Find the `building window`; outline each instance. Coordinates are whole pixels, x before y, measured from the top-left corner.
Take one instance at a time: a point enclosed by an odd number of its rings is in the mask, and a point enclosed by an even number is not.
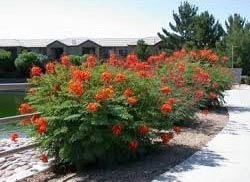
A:
[[[109,58],[110,54],[112,50],[112,48],[103,48],[103,58]]]
[[[126,57],[128,53],[128,49],[119,49],[118,52],[119,56],[125,57],[125,55]]]
[[[82,55],[87,54],[95,54],[95,48],[93,47],[85,47],[83,48],[82,49]]]

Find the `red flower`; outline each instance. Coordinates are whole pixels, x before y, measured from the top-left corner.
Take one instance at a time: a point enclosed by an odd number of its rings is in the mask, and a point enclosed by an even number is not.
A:
[[[42,72],[41,68],[37,66],[33,66],[31,69],[31,77],[36,76],[41,76]]]
[[[78,81],[76,80],[83,82],[81,81],[86,81],[90,80],[91,76],[89,72],[87,71],[78,70],[74,70],[72,74],[72,79],[76,81]]]
[[[209,99],[214,100],[218,97],[217,96],[216,93],[212,92],[210,92],[209,95]]]
[[[177,126],[174,126],[173,129],[177,135],[181,133],[181,128]]]
[[[113,96],[114,92],[114,91],[111,86],[109,87],[107,87],[102,89],[95,95],[95,99],[98,101],[102,101],[102,100],[111,98]]]
[[[42,135],[46,132],[47,125],[46,127],[46,125],[42,125],[37,129],[39,134]]]
[[[55,64],[51,62],[50,62],[46,64],[45,69],[46,67],[46,72],[49,73],[54,73],[55,71]]]
[[[218,88],[219,86],[220,85],[216,82],[212,84],[211,88],[214,89]]]
[[[87,59],[86,63],[84,63],[84,66],[90,68],[94,67],[96,63],[96,59],[93,55],[89,55]]]
[[[103,72],[101,75],[101,80],[105,82],[106,83],[110,83],[111,79],[111,73],[106,71],[107,72]]]
[[[162,133],[164,134],[160,134],[162,135],[160,136],[163,144],[168,144],[169,142],[173,137],[173,133]]]
[[[125,74],[119,73],[115,76],[114,81],[117,82],[124,82],[126,80],[126,76],[124,75]]]
[[[200,67],[196,67],[194,68],[195,70],[193,74],[192,73],[192,78],[195,83],[200,84],[206,84],[210,83],[211,79],[210,81],[210,77],[208,73],[201,68]]]
[[[16,139],[18,138],[18,134],[16,133],[11,133],[10,135],[10,139],[15,142],[18,141]]]
[[[138,142],[135,140],[131,141],[130,141],[128,145],[130,149],[134,152],[137,150],[138,146]]]
[[[81,96],[84,92],[83,88],[82,87],[82,83],[79,81],[70,81],[68,85],[68,90],[72,93],[78,96]]]
[[[202,90],[196,90],[194,94],[194,97],[195,101],[199,101],[203,98],[204,94],[204,91]]]
[[[139,134],[144,135],[146,135],[147,134],[149,130],[147,126],[145,125],[140,125],[137,129]]]
[[[172,91],[168,88],[170,87],[164,86],[163,85],[160,89],[160,91],[164,94],[170,94],[171,92]]]
[[[32,116],[31,121],[33,123],[37,122],[36,121],[40,116],[37,114],[36,114]]]
[[[36,119],[34,123],[35,127],[36,128],[38,133],[42,135],[46,132],[47,124],[47,120],[45,118],[41,117],[37,119]]]
[[[33,112],[33,108],[27,103],[24,103],[20,105],[19,109],[18,109],[21,114],[27,114]]]
[[[42,154],[40,158],[42,162],[47,163],[48,162],[48,158],[47,158],[46,154]]]
[[[121,135],[122,129],[121,125],[117,124],[112,127],[112,131],[113,135],[117,136]]]
[[[133,96],[134,93],[133,92],[131,89],[126,89],[123,93],[124,96],[129,97]]]
[[[165,103],[161,106],[161,112],[164,114],[168,114],[170,111],[171,113],[172,107],[170,104]]]
[[[127,100],[130,105],[133,106],[136,104],[137,104],[138,100],[134,97],[128,97]]]
[[[61,64],[67,66],[70,64],[70,60],[68,56],[67,55],[63,55],[62,57],[61,55]]]
[[[86,107],[88,111],[93,113],[96,112],[97,112],[98,108],[98,107],[97,103],[89,103]]]
[[[173,106],[175,101],[175,99],[173,98],[169,98],[166,102],[166,104],[170,104],[168,105]]]

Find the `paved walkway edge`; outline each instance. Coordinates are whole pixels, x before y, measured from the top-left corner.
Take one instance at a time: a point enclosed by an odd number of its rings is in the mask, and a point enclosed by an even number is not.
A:
[[[225,128],[208,143],[202,150],[197,152],[190,157],[189,158],[173,168],[156,178],[153,182],[218,182],[233,182],[237,181],[242,182],[250,182],[250,147],[249,143],[250,139],[250,86],[242,86],[233,90],[227,91],[225,99],[229,114],[229,121]]]

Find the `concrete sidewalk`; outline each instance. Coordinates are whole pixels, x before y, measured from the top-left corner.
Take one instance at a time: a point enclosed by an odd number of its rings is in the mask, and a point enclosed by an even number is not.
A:
[[[227,91],[226,96],[227,107],[229,111],[229,121],[226,127],[211,141],[207,145],[204,149],[196,153],[186,160],[169,171],[156,178],[153,182],[224,182],[250,182],[250,87],[246,86],[243,86],[234,90]]]

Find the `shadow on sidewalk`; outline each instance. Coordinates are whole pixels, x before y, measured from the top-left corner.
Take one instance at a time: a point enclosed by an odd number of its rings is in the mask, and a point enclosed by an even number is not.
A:
[[[179,165],[178,165],[165,174],[163,174],[157,178],[156,177],[156,181],[175,182],[180,182],[180,181],[176,175],[179,173],[192,170],[197,167],[200,166],[216,167],[222,165],[222,162],[227,160],[220,155],[215,153],[215,152],[208,150],[202,150],[204,151],[200,151],[195,154],[190,158],[185,161]],[[173,174],[174,172],[175,174],[175,175]]]

